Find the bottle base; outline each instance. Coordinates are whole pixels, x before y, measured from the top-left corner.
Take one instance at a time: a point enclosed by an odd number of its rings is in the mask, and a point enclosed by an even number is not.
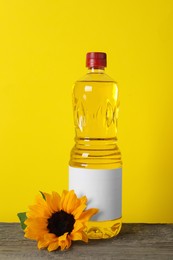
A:
[[[90,221],[87,223],[87,227],[86,231],[85,231],[89,239],[106,239],[111,238],[117,236],[120,231],[122,226],[122,222],[121,218],[117,219],[108,221]]]

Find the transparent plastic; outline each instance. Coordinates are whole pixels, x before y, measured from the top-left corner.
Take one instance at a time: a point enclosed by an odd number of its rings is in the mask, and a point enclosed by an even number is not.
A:
[[[114,169],[122,167],[121,154],[117,144],[117,123],[119,107],[118,90],[117,83],[105,74],[104,68],[91,68],[83,78],[75,83],[73,91],[73,100],[74,120],[76,136],[75,139],[75,144],[71,152],[71,156],[69,164],[73,167],[91,169]],[[86,233],[90,239],[95,239],[110,238],[117,235],[121,228],[121,218],[117,219],[100,221],[88,221]]]

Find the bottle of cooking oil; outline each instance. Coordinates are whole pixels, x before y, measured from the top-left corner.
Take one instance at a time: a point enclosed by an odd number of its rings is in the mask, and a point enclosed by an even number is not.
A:
[[[86,233],[90,239],[101,239],[110,238],[117,235],[121,229],[122,207],[122,167],[121,154],[117,144],[117,123],[119,107],[118,90],[117,83],[105,73],[105,69],[107,62],[106,53],[100,52],[91,52],[86,54],[86,64],[88,71],[84,77],[75,83],[73,91],[73,100],[74,120],[76,136],[75,139],[75,144],[71,152],[71,156],[69,166],[69,190],[74,189],[76,194],[80,196],[86,195],[88,199],[88,208],[94,207],[100,210],[88,223]]]

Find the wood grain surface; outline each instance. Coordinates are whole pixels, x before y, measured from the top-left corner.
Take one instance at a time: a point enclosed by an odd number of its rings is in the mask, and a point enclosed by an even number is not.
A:
[[[91,260],[103,259],[132,260],[144,260],[148,259],[155,260],[173,260],[173,224],[123,224],[122,231],[116,238],[105,240],[90,240],[88,244],[86,244],[80,241],[74,242],[72,246],[69,250],[63,251],[48,252],[47,250],[37,250],[36,242],[23,238],[23,232],[18,223],[0,223],[0,260],[12,260],[35,259],[39,260],[50,259],[74,259],[76,260],[81,259]]]

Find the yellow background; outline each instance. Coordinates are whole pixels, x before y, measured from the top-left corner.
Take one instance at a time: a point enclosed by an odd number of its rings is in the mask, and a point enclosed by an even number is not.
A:
[[[0,221],[17,221],[16,213],[27,209],[28,205],[33,203],[35,196],[39,190],[50,192],[54,190],[60,192],[67,187],[68,174],[67,176],[69,154],[74,142],[74,134],[71,99],[72,86],[74,81],[85,74],[85,54],[89,51],[105,51],[108,55],[108,66],[107,73],[115,79],[119,85],[121,105],[119,123],[119,144],[123,157],[123,222],[173,222],[173,117],[172,113],[173,89],[173,0],[147,0],[143,1],[131,0],[109,0],[81,1],[37,0],[31,1],[15,0],[11,1],[1,0],[0,5]]]

